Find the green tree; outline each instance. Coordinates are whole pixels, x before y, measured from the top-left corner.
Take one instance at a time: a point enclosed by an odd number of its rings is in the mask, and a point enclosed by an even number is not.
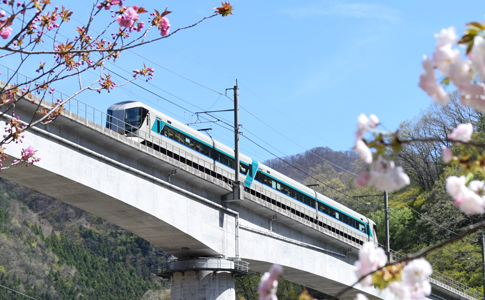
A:
[[[405,251],[410,249],[416,240],[415,220],[412,212],[409,208],[401,207],[389,208],[389,221],[390,243],[392,249]],[[374,213],[371,218],[376,222],[378,240],[382,245],[385,240],[385,214],[383,210]]]

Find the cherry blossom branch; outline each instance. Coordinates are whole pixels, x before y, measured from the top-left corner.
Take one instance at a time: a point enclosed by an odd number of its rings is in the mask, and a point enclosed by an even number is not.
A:
[[[366,277],[386,268],[389,266],[402,264],[403,263],[407,263],[418,258],[421,258],[425,256],[429,253],[444,247],[449,244],[451,244],[460,240],[482,228],[485,228],[485,220],[476,223],[468,226],[467,230],[449,239],[437,244],[414,253],[406,255],[404,258],[397,260],[391,263],[387,263],[386,265],[376,269],[376,270],[362,276],[353,284],[347,287],[331,298],[329,300],[336,300],[338,299],[347,292],[354,288],[354,287]]]
[[[94,52],[98,53],[109,52],[109,53],[114,52],[118,52],[127,50],[158,41],[169,37],[182,30],[188,29],[193,27],[208,19],[212,18],[219,15],[218,13],[214,13],[213,15],[205,17],[193,24],[183,27],[177,29],[171,33],[165,36],[163,36],[146,41],[134,44],[129,44],[125,46],[117,48],[112,47],[107,49],[94,49],[76,50],[74,49],[69,51],[69,53],[76,54],[90,53]],[[28,51],[20,49],[15,49],[4,46],[0,46],[0,50],[4,50],[9,52],[18,53],[28,54],[32,55],[53,54],[59,54],[59,51]]]
[[[10,45],[16,40],[26,31],[28,27],[26,26],[22,26],[21,30],[12,38],[4,45],[6,46],[0,47],[1,48],[8,48],[9,44]],[[37,12],[34,16],[27,24],[32,24],[35,18],[36,19],[38,17],[45,8],[47,5],[48,4],[44,4],[42,8],[43,9],[37,10]],[[13,12],[12,16],[13,16],[12,20],[15,18],[17,14]],[[6,23],[3,25],[5,26],[8,24]]]
[[[396,142],[403,145],[415,143],[441,143],[445,142],[458,143],[462,145],[471,146],[479,148],[485,148],[485,144],[473,142],[468,142],[458,141],[453,139],[447,138],[411,138],[413,139],[402,140],[398,139]],[[386,142],[382,140],[381,139],[380,143],[385,146],[388,147],[392,146],[392,143]]]

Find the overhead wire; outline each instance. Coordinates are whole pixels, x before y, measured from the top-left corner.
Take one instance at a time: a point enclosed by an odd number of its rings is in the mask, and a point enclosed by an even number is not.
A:
[[[242,109],[262,123],[274,131],[294,144],[300,147],[314,156],[327,162],[333,166],[338,168],[354,176],[358,176],[358,175],[330,161],[307,149],[286,136],[265,122],[245,108],[241,106]],[[219,96],[215,103],[210,106],[209,109],[215,105],[224,94],[188,78],[169,69],[131,50],[130,52],[169,72],[181,78],[208,90],[218,94]],[[134,82],[130,82],[135,86],[145,91],[166,101],[179,108],[194,114],[195,112],[191,111],[184,107],[166,98],[161,96],[142,86]],[[303,173],[315,179],[313,176],[296,167],[292,164],[281,158],[277,155],[255,142],[246,136],[243,136],[247,139],[275,157]],[[395,199],[396,199],[417,214],[424,217],[425,216],[394,195],[390,194]],[[456,235],[459,234],[445,227],[431,219],[427,217],[426,218],[431,223]],[[202,110],[202,108],[198,107],[167,91],[157,87],[157,88],[170,95],[186,103]],[[242,86],[258,98],[268,104],[264,99],[260,97],[245,86]],[[336,189],[329,185],[321,183],[334,190],[347,196],[348,195]],[[107,68],[112,73],[122,78],[123,76]],[[229,126],[232,126],[221,119],[216,118]],[[278,112],[288,118],[285,114],[278,110]],[[36,299],[29,296],[23,294],[23,295],[32,299]],[[246,130],[256,137],[259,138],[248,130]],[[294,123],[304,127],[295,121]],[[215,118],[215,117],[209,114],[208,115]],[[9,288],[2,286],[3,287],[9,289]],[[319,135],[314,134],[315,136]],[[11,291],[18,292],[13,290]]]
[[[13,292],[21,295],[30,299],[37,300],[39,299],[34,298],[23,293],[10,288],[0,284],[0,287],[2,287]]]
[[[308,149],[302,146],[298,143],[289,138],[279,131],[255,115],[244,107],[240,105],[243,110],[272,130],[295,145],[301,148],[305,151],[337,168],[354,176],[358,176],[358,175],[330,161]],[[219,95],[219,96],[224,96],[232,101],[235,101],[224,94],[206,86],[178,73],[171,70],[131,50],[128,50],[133,54],[144,59],[145,60],[181,78]],[[422,214],[394,195],[390,194],[393,198],[398,200],[415,213],[427,219],[433,224],[454,234],[457,235],[459,234],[445,227],[426,216]],[[166,101],[180,108],[193,114],[195,113],[170,100],[157,94],[142,86],[134,82],[130,82],[139,88]],[[186,103],[202,110],[203,109],[170,93],[158,87],[156,87],[168,94]],[[279,159],[285,161],[277,155],[251,140],[255,144],[267,152]],[[261,100],[269,105],[271,105],[248,88],[248,87],[244,86],[244,88]],[[108,69],[109,71],[122,78],[125,78],[112,70]],[[280,114],[288,117],[277,109]],[[82,24],[81,22],[73,18],[73,19]],[[315,136],[319,135],[314,134]]]

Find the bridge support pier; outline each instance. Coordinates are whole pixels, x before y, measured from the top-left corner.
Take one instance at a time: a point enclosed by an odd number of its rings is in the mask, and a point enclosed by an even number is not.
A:
[[[158,276],[171,279],[171,300],[177,300],[193,299],[196,300],[235,300],[235,276],[239,276],[248,272],[248,263],[217,258],[196,258],[194,259],[188,259],[171,261],[162,267],[162,271]]]
[[[235,283],[233,275],[229,272],[197,271],[187,271],[183,272],[177,272],[172,275],[171,282],[171,299],[176,300],[194,299],[195,300],[207,300],[211,299],[224,300],[235,300]]]

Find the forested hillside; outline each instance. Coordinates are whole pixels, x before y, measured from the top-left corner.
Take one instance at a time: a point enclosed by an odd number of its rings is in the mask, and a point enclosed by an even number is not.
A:
[[[166,254],[146,241],[112,224],[69,205],[13,183],[0,179],[0,284],[38,299],[143,299],[149,299],[155,292],[158,296],[163,295],[162,289],[168,288],[168,283],[155,276],[157,269],[166,258]],[[0,299],[27,299],[23,296],[12,292],[2,287],[0,291]]]

